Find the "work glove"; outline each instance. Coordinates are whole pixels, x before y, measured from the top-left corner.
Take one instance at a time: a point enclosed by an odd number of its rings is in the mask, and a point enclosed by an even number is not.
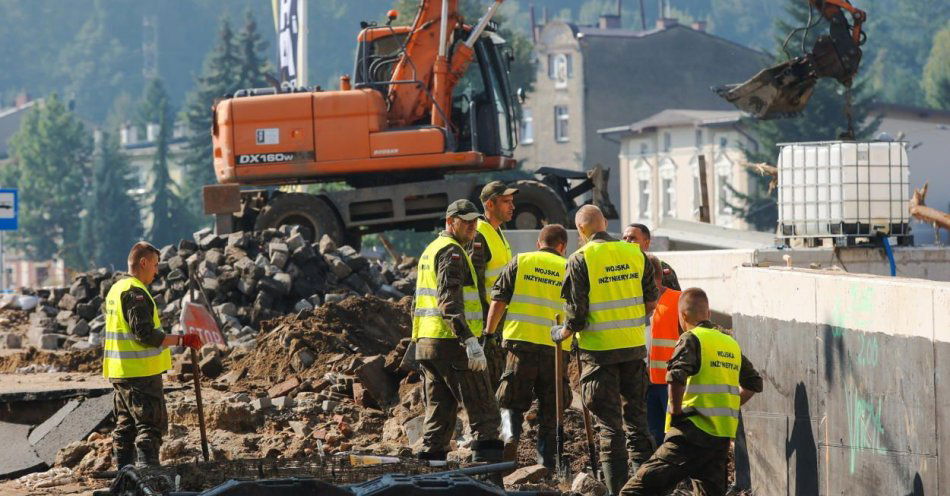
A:
[[[487,360],[482,347],[479,343],[477,338],[471,337],[465,340],[464,344],[468,361],[469,369],[473,371],[479,372],[487,370]]]
[[[203,344],[200,338],[197,334],[185,334],[182,338],[182,345],[199,351]]]
[[[568,333],[563,325],[555,325],[550,328],[551,339],[556,343],[559,343],[571,335]]]

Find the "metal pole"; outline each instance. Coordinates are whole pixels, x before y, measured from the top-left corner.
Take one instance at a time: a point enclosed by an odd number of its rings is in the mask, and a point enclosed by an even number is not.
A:
[[[298,86],[303,87],[308,87],[307,57],[308,53],[307,47],[308,45],[307,10],[307,0],[298,0],[298,20],[300,27],[298,35],[298,59],[297,63],[298,75]]]
[[[201,373],[197,356],[197,352],[194,348],[190,348],[190,352],[193,370],[193,378],[195,391],[199,425],[202,453],[205,462],[209,462],[209,454],[204,415],[203,405],[200,386],[200,375]]]
[[[709,195],[707,183],[707,171],[705,155],[701,154],[698,158],[701,203],[699,208],[700,218],[700,222],[709,223],[711,222],[709,198]]]
[[[438,52],[438,56],[442,58],[446,57],[447,51],[447,40],[449,0],[442,0],[440,18],[440,30]]]

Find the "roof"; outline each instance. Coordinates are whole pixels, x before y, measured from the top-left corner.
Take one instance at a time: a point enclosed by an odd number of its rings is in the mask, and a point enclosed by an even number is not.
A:
[[[908,114],[916,117],[920,119],[933,120],[946,120],[950,119],[950,110],[946,110],[934,108],[922,107],[893,103],[887,103],[882,102],[871,104],[871,113],[874,114],[880,113],[881,114],[895,113]]]
[[[13,134],[18,130],[22,119],[32,107],[43,100],[32,100],[18,107],[13,107],[0,110],[0,158],[8,156],[8,143]]]
[[[660,127],[687,126],[705,127],[736,123],[744,116],[743,112],[736,110],[704,110],[682,109],[667,109],[641,120],[628,125],[599,129],[597,134],[630,133],[640,133],[653,130]]]

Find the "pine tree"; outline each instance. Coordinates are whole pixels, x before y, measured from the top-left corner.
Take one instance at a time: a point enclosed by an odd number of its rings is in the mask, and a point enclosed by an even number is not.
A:
[[[198,78],[198,87],[189,97],[184,114],[190,133],[184,159],[185,175],[182,186],[182,194],[194,219],[204,219],[201,201],[202,186],[216,183],[213,167],[212,146],[210,132],[212,124],[212,106],[216,100],[227,96],[242,88],[267,86],[265,75],[269,67],[265,57],[259,53],[266,49],[266,45],[257,29],[253,16],[248,11],[244,27],[236,39],[226,17],[222,22],[217,44],[206,61],[203,75]]]
[[[161,79],[152,79],[148,84],[143,100],[138,109],[137,120],[144,124],[158,124],[159,129],[151,171],[151,181],[149,187],[149,210],[151,221],[146,238],[158,247],[172,243],[183,237],[187,237],[194,224],[192,216],[180,195],[179,187],[170,176],[168,160],[170,141],[175,113]]]
[[[802,113],[796,117],[764,121],[745,118],[743,123],[751,132],[758,146],[754,149],[744,149],[748,162],[774,164],[778,152],[777,143],[828,140],[837,139],[847,128],[847,119],[845,113],[846,89],[835,80],[824,79],[819,81],[810,100]],[[778,215],[776,191],[768,192],[768,187],[771,177],[759,175],[750,171],[750,186],[748,195],[731,188],[738,205],[731,205],[742,218],[759,230],[770,231],[775,229]],[[870,106],[873,96],[868,89],[865,81],[860,79],[852,85],[852,111],[855,139],[859,140],[871,138],[881,122],[879,117],[870,117]],[[793,37],[783,49],[786,35],[797,27],[807,25],[809,18],[809,8],[806,2],[789,0],[786,10],[792,22],[779,20],[776,25],[779,62],[785,60],[785,49],[792,55],[801,50],[801,37]],[[823,20],[808,31],[804,44],[805,50],[810,50],[818,35],[828,31],[828,22]]]
[[[19,188],[20,202],[19,230],[15,232],[11,244],[24,252],[32,259],[41,260],[60,257],[69,268],[80,268],[84,266],[80,240],[80,213],[84,204],[82,193],[85,189],[93,143],[82,123],[57,95],[53,94],[26,115],[19,129],[10,140],[11,164],[2,170],[1,183]]]
[[[928,60],[924,69],[921,84],[926,97],[927,103],[938,108],[950,110],[950,26],[942,30],[934,37],[933,44]]]
[[[141,207],[129,193],[134,184],[128,160],[120,151],[116,138],[105,132],[101,132],[99,141],[93,162],[84,215],[82,219],[81,241],[83,256],[89,267],[113,267],[124,271],[129,248],[142,237]]]
[[[192,214],[198,218],[202,215],[202,186],[216,183],[213,167],[212,144],[210,133],[212,125],[212,106],[215,101],[232,93],[241,87],[241,59],[228,18],[223,18],[216,45],[205,61],[203,75],[199,77],[195,91],[189,95],[184,114],[185,119],[190,132],[183,161],[184,173],[182,188],[183,198]]]

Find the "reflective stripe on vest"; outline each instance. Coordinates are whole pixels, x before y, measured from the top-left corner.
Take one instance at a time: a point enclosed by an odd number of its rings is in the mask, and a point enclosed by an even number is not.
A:
[[[679,337],[678,303],[681,292],[667,288],[660,297],[652,316],[651,334],[651,344],[649,354],[650,367],[649,375],[652,384],[666,384],[666,376],[668,361],[672,356]]]
[[[734,438],[737,430],[740,405],[739,375],[741,366],[741,351],[739,345],[732,337],[713,329],[697,327],[691,331],[700,341],[701,364],[698,373],[688,378],[681,408],[687,419],[700,429],[710,435],[717,437]],[[670,428],[671,418],[668,412],[666,422],[666,429]]]
[[[602,242],[589,242],[575,253],[582,252],[588,269],[589,287],[589,311],[585,328],[577,333],[579,346],[583,350],[600,351],[645,346],[645,330],[646,320],[641,281],[645,260],[644,256],[637,245],[620,241]]]
[[[550,327],[556,324],[555,316],[563,313],[564,300],[560,296],[567,261],[559,255],[543,251],[536,251],[517,255],[517,271],[512,298],[507,307],[507,314],[503,330],[503,339],[508,340],[521,341],[550,346],[555,346],[550,336]],[[569,349],[569,342],[565,340],[563,349]]]
[[[168,348],[141,345],[135,337],[122,311],[121,294],[133,287],[137,287],[145,291],[153,305],[153,324],[156,329],[161,329],[161,323],[157,307],[145,285],[133,276],[116,282],[111,288],[106,298],[106,319],[103,348],[103,376],[107,378],[127,378],[153,376],[162,373],[171,368],[171,354]]]
[[[463,286],[464,311],[465,319],[473,336],[480,337],[483,329],[482,310],[478,289],[474,284],[476,280],[475,271],[469,256],[454,238],[440,235],[427,246],[419,260],[417,271],[417,283],[415,295],[415,309],[413,313],[412,339],[425,338],[456,339],[455,335],[444,321],[438,305],[438,299],[436,255],[443,249],[453,244],[459,247],[471,274],[473,285]]]
[[[490,292],[494,284],[504,268],[512,258],[511,248],[503,234],[489,223],[483,220],[479,219],[476,226],[477,230],[485,239],[488,246],[486,248],[491,254],[491,258],[487,261],[485,269],[485,287],[487,292]]]

